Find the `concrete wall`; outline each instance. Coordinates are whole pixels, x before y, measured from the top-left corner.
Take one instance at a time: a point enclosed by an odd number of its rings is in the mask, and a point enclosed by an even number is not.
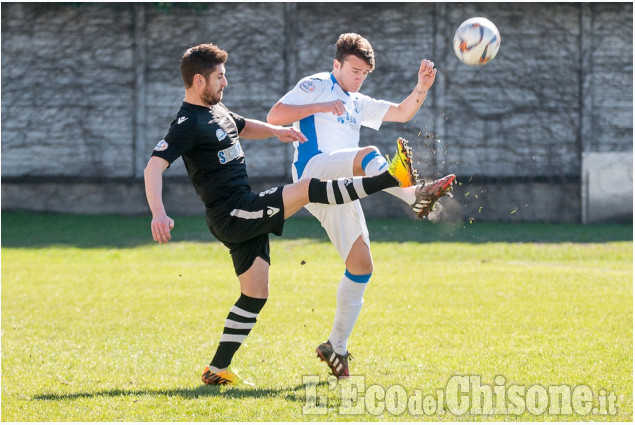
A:
[[[581,164],[583,152],[632,152],[633,12],[631,3],[349,3],[215,3],[189,4],[64,3],[56,4],[2,3],[2,209],[147,214],[141,175],[154,144],[163,138],[184,96],[177,63],[186,47],[203,42],[214,42],[230,52],[225,104],[242,115],[263,120],[270,107],[303,75],[331,69],[335,42],[339,33],[353,31],[365,35],[375,47],[377,66],[364,85],[365,94],[398,102],[415,86],[417,65],[423,57],[433,60],[440,72],[423,109],[409,124],[385,124],[379,132],[362,129],[362,145],[373,144],[391,155],[398,135],[411,140],[420,174],[430,178],[453,171],[461,183],[439,218],[480,220],[580,222],[581,218]],[[455,58],[451,43],[456,26],[470,16],[486,16],[498,25],[503,43],[495,61],[481,68],[466,67]],[[291,147],[270,139],[244,142],[250,178],[256,188],[290,181]],[[180,160],[166,173],[166,206],[172,214],[199,214],[202,210]],[[367,216],[409,216],[407,210],[391,197],[365,200]]]

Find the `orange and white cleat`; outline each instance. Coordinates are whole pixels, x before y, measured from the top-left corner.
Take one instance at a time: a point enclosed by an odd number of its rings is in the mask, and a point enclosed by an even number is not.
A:
[[[235,385],[243,382],[241,378],[236,374],[228,369],[216,372],[211,372],[209,365],[204,369],[201,380],[204,384],[209,385]]]

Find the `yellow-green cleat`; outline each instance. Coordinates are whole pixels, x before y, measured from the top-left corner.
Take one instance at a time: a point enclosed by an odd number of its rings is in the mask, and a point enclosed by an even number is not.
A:
[[[407,141],[400,137],[397,141],[397,149],[395,155],[390,162],[388,171],[399,183],[400,187],[409,187],[415,185],[418,177],[417,172],[412,165],[412,153]]]
[[[243,381],[236,373],[231,371],[228,369],[216,372],[211,372],[208,365],[204,370],[201,378],[202,382],[208,385],[236,385],[242,383],[244,383],[251,384]]]

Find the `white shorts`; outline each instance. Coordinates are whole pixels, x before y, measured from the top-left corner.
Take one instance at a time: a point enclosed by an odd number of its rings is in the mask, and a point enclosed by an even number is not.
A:
[[[354,242],[361,236],[364,242],[370,247],[369,235],[360,201],[357,200],[349,203],[338,205],[331,205],[312,203],[308,204],[304,207],[320,221],[321,225],[326,231],[332,243],[338,251],[342,259],[346,261]],[[315,156],[309,160],[300,178],[317,178],[322,180],[335,179],[343,177],[352,177],[354,160],[360,148],[353,148],[334,151],[330,153],[323,153]],[[298,181],[296,169],[292,167],[293,182]]]

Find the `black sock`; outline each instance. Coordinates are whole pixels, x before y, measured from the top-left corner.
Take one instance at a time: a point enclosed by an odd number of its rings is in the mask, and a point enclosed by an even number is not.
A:
[[[234,355],[255,324],[257,316],[266,303],[267,299],[262,299],[254,298],[241,294],[240,298],[230,310],[226,320],[225,325],[218,348],[210,365],[219,369],[226,369],[230,364]]]
[[[334,180],[321,181],[317,179],[311,179],[309,186],[309,202],[335,205],[345,203],[364,198],[367,196],[391,187],[395,187],[399,186],[399,182],[387,171],[376,176],[365,177],[342,178]]]
[[[397,187],[400,185],[398,180],[394,177],[387,171],[386,171],[376,176],[362,178],[362,182],[365,190],[368,195],[381,191],[385,189],[393,187]]]

